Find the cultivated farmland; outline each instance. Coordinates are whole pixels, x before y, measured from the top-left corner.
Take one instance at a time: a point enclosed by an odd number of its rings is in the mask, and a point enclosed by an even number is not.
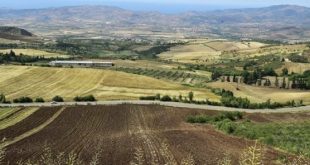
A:
[[[218,100],[218,97],[213,94],[207,89],[193,88],[144,76],[114,71],[97,69],[69,68],[51,68],[37,67],[15,66],[0,66],[0,74],[9,76],[0,76],[0,92],[5,94],[8,99],[12,99],[24,96],[28,96],[33,98],[42,97],[46,100],[51,100],[55,95],[59,95],[65,98],[65,100],[71,100],[76,96],[87,95],[91,94],[95,95],[97,99],[102,100],[125,99],[136,99],[141,96],[152,95],[159,93],[163,95],[167,94],[171,96],[187,95],[189,91],[194,91],[196,99],[204,99],[208,98],[212,100]]]
[[[51,57],[56,58],[56,57],[63,58],[67,58],[71,56],[63,54],[58,53],[54,53],[41,50],[31,49],[2,49],[4,50],[0,50],[0,53],[9,53],[11,50],[15,52],[16,55],[20,55],[21,54],[31,56],[44,56],[46,58],[53,58]]]
[[[67,154],[71,152],[77,153],[82,162],[86,164],[91,161],[92,157],[99,154],[99,160],[100,164],[125,164],[134,163],[139,161],[143,164],[161,164],[175,162],[179,163],[190,155],[196,164],[215,164],[226,154],[230,155],[234,164],[238,161],[240,154],[245,148],[254,144],[254,142],[240,138],[228,136],[216,130],[210,125],[199,125],[187,123],[186,120],[187,116],[201,114],[210,115],[214,115],[218,113],[213,111],[166,107],[157,105],[115,105],[113,106],[85,106],[62,108],[42,108],[27,119],[21,124],[14,126],[15,131],[20,133],[25,132],[26,128],[30,130],[23,134],[29,134],[31,136],[16,135],[18,140],[13,142],[7,140],[8,145],[6,148],[6,161],[15,162],[20,160],[23,162],[28,159],[39,160],[47,146],[54,152]],[[267,147],[264,155],[266,164],[274,164],[283,153]],[[43,119],[51,121],[49,125],[40,124]],[[34,125],[26,121],[30,119],[36,121]],[[31,133],[39,127],[41,129],[36,133]],[[60,112],[56,118],[51,117],[56,113]],[[297,118],[304,115],[295,115]],[[276,113],[270,116],[278,116]],[[256,121],[257,117],[252,120]],[[281,119],[285,120],[285,116]],[[52,120],[47,117],[48,115]]]
[[[225,57],[225,52],[248,52],[246,51],[258,52],[258,50],[262,47],[266,45],[261,43],[255,42],[236,42],[224,40],[192,40],[187,43],[187,44],[171,48],[169,52],[165,52],[159,55],[160,58],[165,60],[169,60],[187,63],[211,63],[216,62],[220,60],[224,57],[227,59],[226,55]],[[228,53],[231,55],[234,53]]]
[[[282,103],[288,101],[294,100],[296,101],[303,100],[305,104],[309,104],[310,102],[310,92],[305,90],[292,90],[273,88],[261,87],[242,84],[237,85],[237,83],[220,82],[218,81],[216,82],[208,83],[208,87],[223,89],[232,91],[237,97],[240,97],[247,98],[253,102],[264,102],[269,99],[271,99],[271,101],[281,102]],[[238,91],[237,89],[238,86]]]

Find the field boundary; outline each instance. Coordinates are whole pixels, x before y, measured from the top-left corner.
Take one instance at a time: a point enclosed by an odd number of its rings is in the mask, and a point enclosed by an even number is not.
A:
[[[297,112],[310,111],[310,105],[307,106],[297,107],[280,108],[276,109],[250,109],[234,108],[221,106],[203,105],[185,103],[175,102],[168,102],[152,101],[130,100],[119,100],[117,101],[109,101],[87,102],[64,102],[55,104],[47,103],[37,103],[15,104],[0,104],[0,107],[39,107],[66,106],[71,106],[102,105],[118,105],[125,104],[146,105],[152,105],[154,104],[179,108],[201,109],[204,110],[225,111],[237,111],[249,113],[284,113]]]
[[[6,141],[0,144],[0,149],[4,148],[15,143],[24,139],[36,133],[37,133],[42,130],[47,126],[53,122],[65,109],[67,107],[63,107],[50,118],[45,122],[39,126],[28,131],[21,135],[16,137],[9,141]]]

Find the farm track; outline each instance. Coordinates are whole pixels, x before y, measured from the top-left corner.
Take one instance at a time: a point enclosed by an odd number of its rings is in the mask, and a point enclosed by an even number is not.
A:
[[[232,156],[233,162],[237,162],[240,152],[249,145],[254,143],[240,138],[228,136],[217,131],[213,127],[206,125],[193,125],[185,122],[187,115],[194,115],[203,113],[213,115],[219,112],[194,109],[166,107],[158,105],[110,105],[108,106],[83,106],[69,107],[64,110],[55,118],[35,133],[27,136],[23,136],[13,143],[7,144],[7,155],[6,160],[12,162],[22,159],[39,158],[46,144],[56,153],[63,152],[68,153],[73,151],[78,154],[85,164],[89,162],[98,149],[102,149],[100,156],[100,164],[128,164],[136,159],[134,155],[140,147],[145,160],[144,164],[164,164],[172,161],[179,162],[190,154],[194,157],[196,164],[213,164],[217,162],[217,159],[223,157],[226,152]],[[267,152],[268,161],[276,159],[277,153],[270,149]]]

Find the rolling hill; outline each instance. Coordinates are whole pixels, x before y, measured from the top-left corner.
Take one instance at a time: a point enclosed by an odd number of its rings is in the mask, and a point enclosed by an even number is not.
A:
[[[38,38],[35,35],[28,31],[24,29],[16,27],[10,26],[0,26],[0,38],[9,40],[13,40],[30,41],[34,41]]]
[[[310,8],[299,6],[285,5],[262,8],[223,10],[200,12],[188,12],[173,14],[165,14],[157,12],[140,12],[127,10],[115,7],[103,6],[81,6],[25,10],[6,10],[0,11],[0,23],[4,25],[13,26],[19,26],[28,29],[37,33],[51,36],[80,34],[92,36],[120,36],[125,38],[146,37],[151,35],[164,38],[174,33],[174,37],[180,37],[178,38],[205,36],[218,37],[249,38],[272,39],[282,40],[286,41],[291,40],[307,40],[310,36]],[[124,33],[127,29],[131,29],[129,33]],[[180,35],[175,36],[176,32]]]

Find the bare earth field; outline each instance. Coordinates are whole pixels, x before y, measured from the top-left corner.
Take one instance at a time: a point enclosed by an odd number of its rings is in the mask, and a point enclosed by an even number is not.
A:
[[[54,58],[58,57],[63,58],[67,58],[71,56],[57,53],[53,53],[41,50],[31,49],[2,49],[4,50],[0,50],[0,53],[9,53],[11,50],[15,52],[16,55],[20,55],[21,54],[31,56],[44,56],[46,58],[50,58],[54,57]]]
[[[212,100],[218,100],[218,97],[213,94],[207,89],[203,89],[193,88],[144,76],[114,71],[98,69],[68,68],[49,68],[39,67],[17,66],[8,66],[4,65],[0,67],[0,91],[6,95],[8,99],[12,99],[24,96],[34,97],[32,98],[42,97],[46,100],[51,100],[54,96],[59,95],[65,98],[65,100],[70,101],[76,96],[92,94],[99,100],[109,100],[136,99],[141,96],[152,95],[159,93],[163,95],[167,94],[171,96],[178,96],[181,94],[186,97],[190,90],[194,92],[197,99],[204,99],[208,98]]]
[[[309,91],[297,90],[291,90],[283,89],[271,88],[252,86],[243,84],[239,84],[239,89],[241,90],[237,90],[237,83],[219,82],[220,81],[216,82],[208,83],[208,87],[209,86],[213,88],[217,88],[229,90],[233,92],[237,97],[240,97],[247,98],[254,102],[264,102],[270,99],[273,101],[280,102],[284,102],[294,100],[296,101],[303,100],[305,104],[309,104],[310,102],[310,93]]]
[[[231,155],[234,164],[237,162],[241,152],[246,148],[254,144],[255,142],[227,135],[217,131],[211,125],[192,124],[186,123],[186,117],[189,115],[205,114],[214,115],[219,112],[213,111],[166,107],[157,105],[116,105],[114,106],[90,106],[68,107],[62,111],[56,108],[42,108],[19,124],[13,126],[7,129],[14,129],[17,133],[30,132],[40,126],[41,120],[50,120],[51,123],[40,128],[41,130],[17,141],[6,147],[6,161],[14,162],[21,160],[33,159],[38,160],[43,152],[44,148],[48,146],[56,153],[64,152],[66,153],[73,152],[77,153],[81,160],[85,163],[89,162],[94,154],[100,149],[100,164],[128,164],[136,161],[135,153],[137,154],[138,149],[144,160],[143,164],[162,164],[174,162],[180,163],[183,158],[192,155],[196,164],[215,164],[226,154]],[[264,164],[274,164],[278,158],[282,153],[273,149],[268,148],[265,153]],[[284,120],[292,115],[289,114],[270,114],[269,121],[277,120],[278,119]],[[263,119],[268,117],[260,114],[249,114],[248,117],[258,122],[264,122],[259,120],[258,115]],[[56,112],[60,112],[59,116],[52,120],[48,119]],[[296,120],[303,118],[305,116],[296,114]],[[11,132],[12,137],[21,136]],[[28,122],[30,119],[37,122]]]

